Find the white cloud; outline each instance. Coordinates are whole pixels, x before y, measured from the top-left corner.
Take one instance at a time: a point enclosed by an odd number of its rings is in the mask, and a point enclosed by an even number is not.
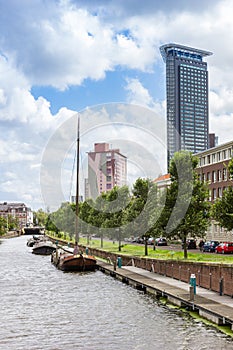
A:
[[[31,91],[33,86],[53,86],[61,90],[67,89],[72,85],[81,85],[91,81],[103,80],[108,72],[118,69],[124,76],[131,77],[127,69],[134,70],[136,78],[127,78],[125,88],[125,100],[130,103],[148,107],[161,116],[165,116],[165,102],[157,100],[151,90],[136,76],[145,71],[154,78],[153,71],[164,70],[165,66],[159,52],[159,45],[169,42],[175,42],[212,51],[214,55],[206,58],[209,69],[210,103],[210,131],[219,135],[221,143],[231,139],[233,111],[233,45],[233,24],[232,20],[233,6],[232,0],[212,1],[210,6],[208,1],[197,1],[187,5],[187,1],[151,1],[147,2],[135,1],[133,8],[128,1],[109,2],[103,1],[94,2],[86,1],[35,1],[29,7],[27,1],[23,0],[19,2],[9,1],[0,6],[0,123],[1,138],[0,142],[1,190],[6,197],[9,193],[15,193],[15,200],[25,198],[38,205],[40,200],[38,171],[43,152],[54,130],[75,113],[66,106],[53,115],[51,111],[51,101],[42,94],[35,99]],[[100,113],[103,121],[108,120],[103,108]],[[105,134],[96,133],[104,141]],[[200,12],[197,4],[203,4]],[[93,120],[98,123],[98,116]],[[158,84],[155,78],[154,85]],[[111,91],[114,93],[114,84]],[[122,117],[119,112],[119,121]]]

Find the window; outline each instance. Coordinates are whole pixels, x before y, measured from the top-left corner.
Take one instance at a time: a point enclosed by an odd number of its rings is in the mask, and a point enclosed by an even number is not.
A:
[[[220,186],[218,189],[218,197],[221,198],[222,196],[222,188]]]
[[[216,182],[216,171],[213,171],[212,174],[212,181],[215,182]]]
[[[213,190],[213,200],[217,199],[216,198],[216,196],[217,192],[215,187]]]
[[[225,168],[223,168],[222,176],[222,180],[226,181],[227,179],[227,169]]]

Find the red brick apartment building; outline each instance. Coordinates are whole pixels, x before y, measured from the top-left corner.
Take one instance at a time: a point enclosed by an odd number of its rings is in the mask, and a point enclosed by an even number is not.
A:
[[[217,198],[221,198],[223,191],[230,186],[233,186],[233,181],[229,179],[228,164],[233,155],[233,141],[231,141],[195,154],[199,158],[199,162],[197,168],[197,172],[199,175],[200,180],[207,181],[209,188],[209,201],[213,203]],[[233,232],[226,231],[224,228],[220,227],[216,221],[212,221],[207,231],[206,236],[206,240],[214,239],[221,241],[233,241]],[[162,175],[153,181],[158,184],[158,188],[165,188],[170,186],[170,174]]]
[[[6,219],[6,220],[11,216],[16,219],[17,219],[19,228],[21,229],[27,225],[28,224],[32,224],[33,220],[33,215],[31,210],[32,209],[27,207],[24,203],[18,203],[12,202],[14,203],[2,202],[4,203],[0,203],[0,216]]]
[[[224,190],[230,186],[233,186],[233,181],[229,179],[228,164],[233,155],[233,141],[211,148],[196,154],[199,159],[199,163],[197,169],[200,179],[208,182],[209,190],[209,201],[214,202],[217,198],[221,198]],[[233,231],[227,231],[219,226],[217,222],[213,221],[210,226],[207,232],[207,239],[215,239],[221,241],[227,240],[229,241],[233,241]]]

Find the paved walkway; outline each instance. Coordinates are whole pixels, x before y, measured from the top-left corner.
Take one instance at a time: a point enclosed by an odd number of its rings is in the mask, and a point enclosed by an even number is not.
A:
[[[189,288],[191,286],[187,283],[168,277],[155,273],[139,268],[132,266],[124,266],[122,268],[135,273],[163,283],[185,290],[187,292],[189,292]],[[198,287],[197,285],[196,290],[196,295],[200,296],[205,298],[216,302],[227,306],[233,308],[233,299],[229,296],[223,296],[225,295],[220,296],[219,293],[205,289],[206,288]]]

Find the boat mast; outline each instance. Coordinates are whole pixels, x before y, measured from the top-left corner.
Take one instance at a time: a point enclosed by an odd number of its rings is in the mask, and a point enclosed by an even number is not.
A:
[[[79,242],[78,222],[79,206],[79,169],[80,145],[80,119],[78,116],[78,120],[77,137],[77,160],[76,179],[76,207],[75,226],[75,242]]]

